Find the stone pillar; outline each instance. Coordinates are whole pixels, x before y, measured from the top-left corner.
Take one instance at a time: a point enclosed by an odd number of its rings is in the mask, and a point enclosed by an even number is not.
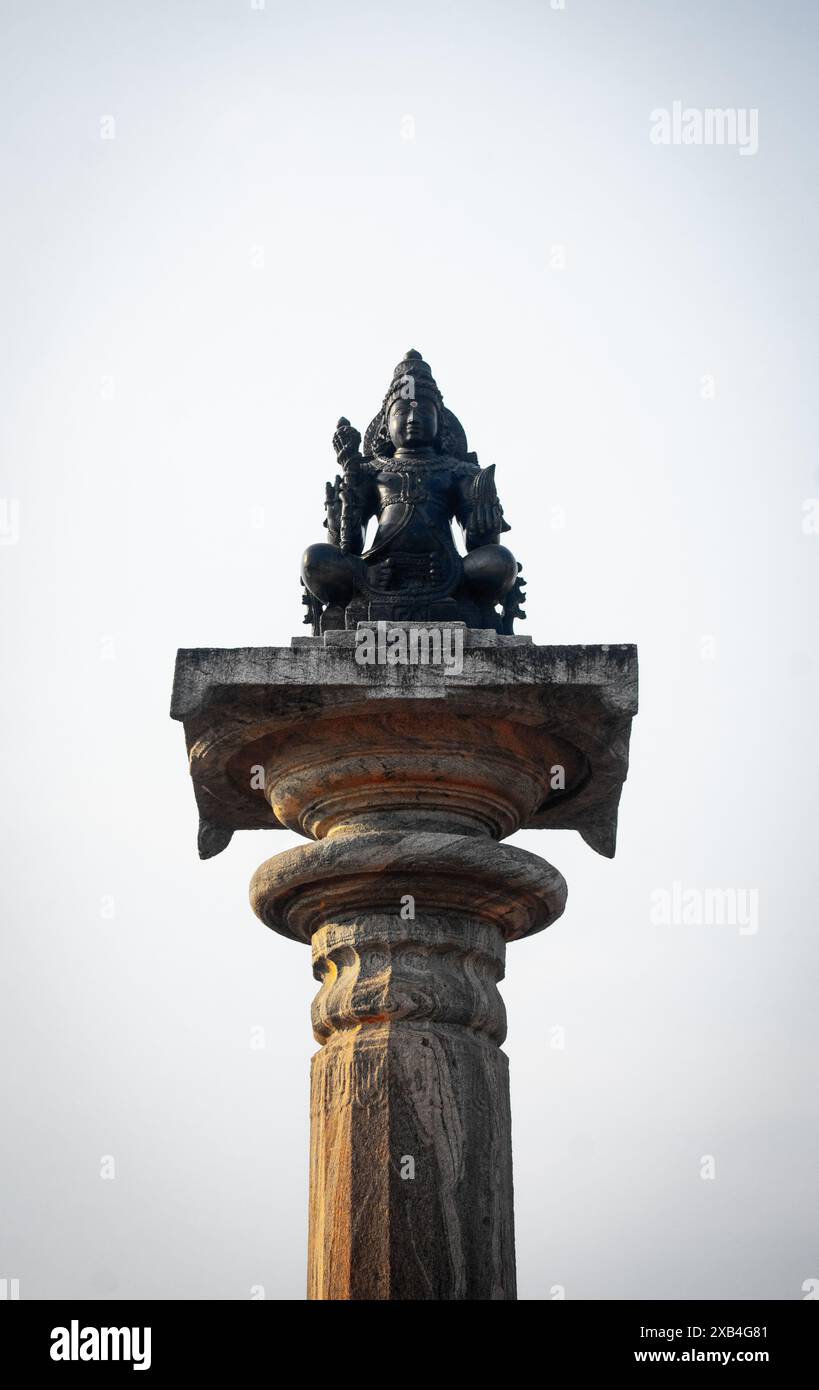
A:
[[[496,928],[475,922],[459,922],[432,915],[405,923],[386,914],[369,914],[356,921],[322,927],[313,938],[313,965],[323,986],[313,1005],[314,1032],[323,1045],[312,1061],[311,1098],[310,1220],[308,1292],[313,1299],[507,1299],[515,1297],[511,1138],[507,1060],[499,1046],[505,1034],[505,1013],[496,983],[503,973],[504,943]]]
[[[314,973],[321,986],[312,1011],[313,1033],[322,1047],[312,1063],[309,1291],[313,1299],[509,1299],[515,1297],[510,1114],[507,1059],[499,1049],[506,1033],[506,1013],[497,985],[504,973],[505,933],[520,934],[562,912],[566,887],[558,872],[532,854],[496,843],[478,821],[457,808],[459,790],[477,766],[464,760],[460,779],[444,784],[455,809],[415,810],[412,791],[397,778],[388,785],[395,809],[335,826],[322,841],[270,859],[255,875],[250,893],[254,909],[267,924],[311,939]],[[414,780],[422,777],[418,750],[400,750],[394,739],[393,768],[415,765]],[[381,779],[369,792],[373,800],[386,798]],[[373,731],[358,734],[359,751]]]
[[[311,1110],[309,1297],[315,1299],[515,1299],[511,1140],[505,1009],[497,985],[504,975],[505,946],[552,923],[563,912],[567,887],[557,870],[530,852],[500,842],[522,826],[574,825],[595,848],[611,854],[635,697],[636,656],[633,648],[535,648],[524,639],[468,633],[463,671],[434,667],[361,668],[354,660],[353,632],[299,641],[292,649],[179,653],[173,714],[184,720],[200,812],[200,852],[206,857],[224,847],[235,828],[285,825],[309,840],[265,862],[253,877],[250,902],[271,929],[310,946],[319,988],[311,1013],[319,1050],[312,1062]]]

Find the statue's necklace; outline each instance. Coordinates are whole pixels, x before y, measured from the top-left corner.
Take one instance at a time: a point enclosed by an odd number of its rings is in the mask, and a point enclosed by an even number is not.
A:
[[[377,459],[381,471],[391,473],[405,473],[433,472],[451,468],[450,459],[430,458],[432,459],[414,458],[410,456],[405,456],[401,458],[392,457],[388,459]]]

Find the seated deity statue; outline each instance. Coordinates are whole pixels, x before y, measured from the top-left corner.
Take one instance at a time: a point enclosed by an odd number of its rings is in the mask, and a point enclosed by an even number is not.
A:
[[[463,621],[470,627],[512,634],[515,617],[526,617],[520,606],[524,596],[519,564],[499,536],[509,530],[497,495],[493,465],[481,469],[474,453],[468,452],[464,429],[444,401],[429,367],[418,352],[412,349],[397,366],[380,411],[366,431],[362,453],[360,433],[343,417],[332,440],[341,472],[325,489],[327,542],[310,545],[303,556],[301,572],[307,616],[315,634],[341,628],[355,628],[359,620],[413,621]],[[461,527],[465,552],[460,554],[453,533],[453,521]],[[368,523],[375,517],[377,525],[368,550],[364,548]]]

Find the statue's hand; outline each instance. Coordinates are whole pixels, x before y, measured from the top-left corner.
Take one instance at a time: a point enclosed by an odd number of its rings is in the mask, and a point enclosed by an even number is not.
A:
[[[491,465],[487,468],[481,470],[475,478],[472,489],[472,502],[467,529],[467,538],[474,544],[478,545],[497,540],[499,534],[510,529],[505,521],[495,485],[494,476],[495,466]]]
[[[337,544],[339,536],[341,523],[341,491],[342,479],[338,474],[334,483],[327,482],[325,486],[325,507],[326,515],[324,525],[328,528],[329,538],[332,543]]]
[[[361,433],[343,416],[339,421],[332,441],[339,465],[344,469],[358,456],[361,442]]]

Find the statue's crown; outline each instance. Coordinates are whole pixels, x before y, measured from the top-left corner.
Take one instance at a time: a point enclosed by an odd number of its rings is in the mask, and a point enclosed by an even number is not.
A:
[[[410,349],[394,370],[391,384],[384,399],[383,410],[385,414],[396,399],[414,399],[421,395],[426,396],[434,401],[440,411],[443,407],[443,397],[432,374],[431,369],[417,350]]]

